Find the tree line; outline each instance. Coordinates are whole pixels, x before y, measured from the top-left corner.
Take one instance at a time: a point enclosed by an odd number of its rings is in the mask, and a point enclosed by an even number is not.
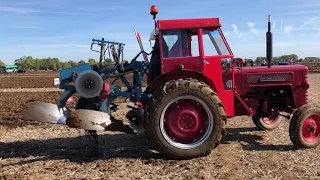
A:
[[[292,59],[293,62],[320,62],[320,57],[311,57],[299,58],[298,55],[294,54],[288,54],[290,55],[286,55],[276,56],[272,58],[272,62],[274,63],[283,62],[287,62]],[[260,56],[262,57],[258,57],[255,59],[255,63],[257,64],[261,64],[265,59],[266,61],[266,57],[264,57]]]
[[[44,58],[34,58],[31,56],[24,56],[17,59],[14,62],[14,64],[22,68],[24,68],[28,70],[33,69],[42,70],[46,69],[55,70],[63,69],[88,63],[91,65],[93,65],[97,64],[97,61],[93,58],[89,58],[87,61],[83,60],[76,61],[72,60],[66,61],[65,62],[61,61],[57,58],[50,58],[52,57]],[[110,59],[106,59],[105,65],[106,64],[111,64],[114,62]],[[4,66],[5,64],[0,59],[0,66]]]
[[[53,70],[56,69],[63,69],[68,68],[73,66],[77,66],[86,63],[90,63],[88,64],[93,65],[97,64],[97,61],[93,58],[89,58],[87,61],[83,60],[76,61],[72,60],[67,61],[63,62],[61,61],[57,58],[50,58],[52,57],[38,59],[40,58],[34,58],[31,56],[24,56],[17,59],[14,62],[14,64],[20,67],[24,68],[28,70],[32,69],[36,69],[40,70],[47,69]],[[298,55],[294,54],[290,54],[288,55],[274,56],[272,62],[274,63],[283,62],[287,62],[291,59],[295,62],[320,62],[320,57],[312,57],[298,58]],[[261,64],[266,58],[262,56],[255,58],[255,63],[257,64]],[[111,59],[107,59],[104,63],[105,65],[112,64],[115,62]],[[0,60],[0,66],[4,66],[5,64],[4,62]],[[246,61],[253,61],[250,59],[246,59]]]

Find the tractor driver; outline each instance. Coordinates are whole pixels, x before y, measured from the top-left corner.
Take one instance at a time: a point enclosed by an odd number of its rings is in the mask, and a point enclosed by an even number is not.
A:
[[[188,35],[186,31],[178,31],[177,35],[178,39],[177,40],[170,50],[168,55],[170,56],[168,57],[182,57],[189,56],[188,41]]]

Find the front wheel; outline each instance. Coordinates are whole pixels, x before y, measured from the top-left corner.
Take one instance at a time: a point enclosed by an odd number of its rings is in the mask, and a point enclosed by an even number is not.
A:
[[[313,107],[310,105],[306,105],[301,107],[294,113],[290,122],[289,131],[289,135],[292,142],[295,146],[302,148],[312,148],[318,146],[320,143],[320,108],[318,107]]]
[[[179,80],[168,82],[165,86],[162,91],[155,92],[153,99],[150,102],[146,110],[145,127],[147,136],[151,144],[161,153],[173,159],[188,159],[207,155],[211,153],[211,151],[219,145],[225,131],[226,118],[223,106],[216,93],[208,85],[193,79]]]

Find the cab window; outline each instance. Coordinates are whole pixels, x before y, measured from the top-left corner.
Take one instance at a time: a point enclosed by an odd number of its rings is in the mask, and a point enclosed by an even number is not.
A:
[[[187,57],[194,56],[198,56],[199,54],[198,38],[197,34],[197,30],[193,30],[189,29],[191,30],[174,30],[162,31],[162,54],[163,58]]]

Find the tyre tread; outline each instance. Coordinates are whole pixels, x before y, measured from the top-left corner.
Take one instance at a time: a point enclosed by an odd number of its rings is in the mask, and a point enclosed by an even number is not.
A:
[[[212,150],[220,144],[222,139],[226,132],[227,115],[226,116],[224,107],[216,92],[212,90],[210,86],[198,80],[190,78],[185,79],[180,79],[169,81],[164,85],[162,90],[155,92],[152,99],[148,104],[146,108],[145,115],[145,120],[144,124],[147,137],[152,146],[160,152],[165,154],[171,158],[178,159],[187,159],[196,157],[203,156],[210,154]],[[166,147],[162,146],[162,144],[158,138],[154,138],[153,133],[154,135],[154,127],[150,127],[150,121],[154,121],[151,117],[155,117],[157,108],[163,98],[167,96],[170,96],[171,92],[178,91],[182,89],[187,90],[193,90],[198,91],[206,96],[213,102],[217,109],[218,114],[220,118],[220,131],[216,133],[218,134],[214,140],[213,144],[208,148],[203,151],[194,153],[198,155],[196,156],[192,153],[185,155],[184,157],[176,151]]]

